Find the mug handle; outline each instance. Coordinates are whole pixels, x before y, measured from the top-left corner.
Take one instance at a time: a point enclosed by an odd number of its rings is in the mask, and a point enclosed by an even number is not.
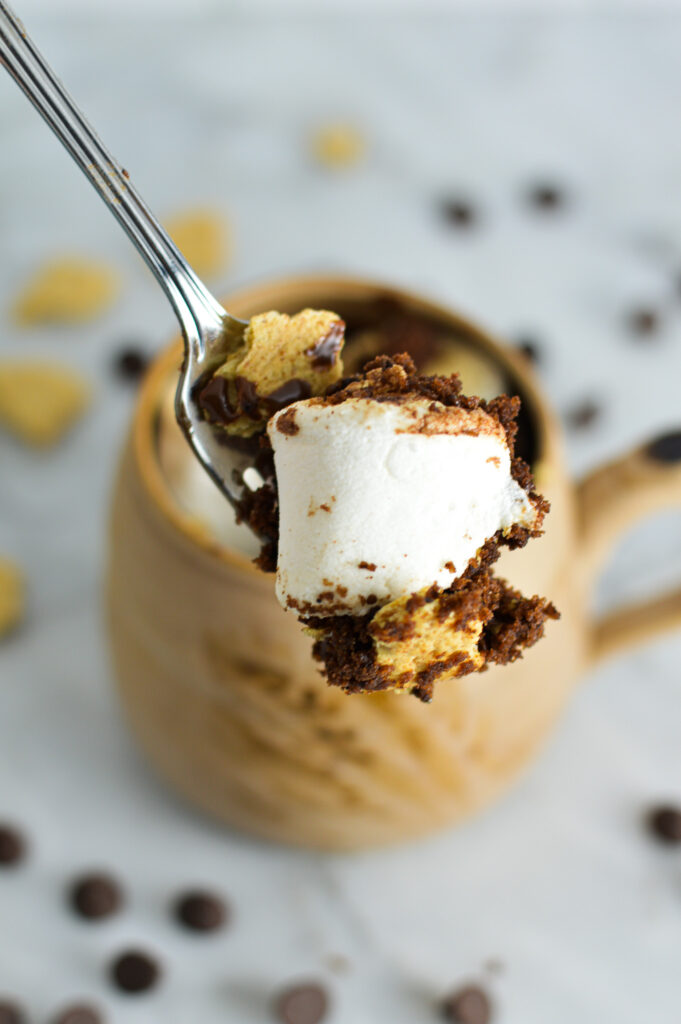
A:
[[[578,542],[583,572],[582,593],[588,593],[621,534],[639,520],[665,509],[681,506],[681,431],[663,435],[595,471],[584,479],[577,487]],[[606,614],[594,622],[591,628],[588,658],[591,665],[644,643],[667,632],[681,628],[681,588],[648,600],[626,605]]]

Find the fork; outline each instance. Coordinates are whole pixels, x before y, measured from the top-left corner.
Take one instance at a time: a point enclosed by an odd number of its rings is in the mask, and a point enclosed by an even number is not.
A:
[[[135,189],[128,173],[107,150],[65,88],[29,37],[23,25],[4,0],[0,0],[0,60],[94,187],[154,273],[169,299],[178,318],[184,341],[184,357],[175,398],[175,413],[181,429],[199,461],[227,498],[237,507],[250,481],[255,488],[261,480],[248,454],[227,445],[223,433],[203,419],[194,396],[198,385],[224,358],[228,349],[243,336],[246,323],[228,313],[201,281]]]

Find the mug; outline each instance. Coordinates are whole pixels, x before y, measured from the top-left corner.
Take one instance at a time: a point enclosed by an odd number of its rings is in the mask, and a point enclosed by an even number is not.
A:
[[[113,503],[108,570],[108,626],[118,692],[130,727],[153,769],[177,792],[215,818],[258,837],[308,847],[348,850],[405,840],[458,821],[496,798],[535,755],[582,675],[602,660],[681,625],[681,590],[594,619],[589,610],[591,593],[602,565],[622,532],[642,517],[681,503],[681,460],[673,439],[640,447],[575,484],[567,476],[559,427],[527,359],[451,311],[414,294],[365,281],[336,277],[304,277],[261,285],[227,298],[227,308],[241,318],[269,309],[292,313],[307,306],[343,311],[387,299],[418,315],[437,321],[447,332],[493,360],[520,395],[533,438],[532,466],[538,490],[552,501],[544,535],[519,551],[504,553],[497,570],[524,593],[548,596],[562,612],[560,621],[547,623],[545,637],[513,664],[437,684],[433,703],[425,705],[409,695],[388,693],[348,695],[326,683],[311,655],[311,642],[292,613],[283,612],[274,595],[274,578],[255,568],[247,555],[221,541],[178,502],[160,460],[161,443],[185,444],[168,410],[183,352],[177,340],[154,363],[143,384],[118,473]],[[225,500],[225,519],[233,513]]]

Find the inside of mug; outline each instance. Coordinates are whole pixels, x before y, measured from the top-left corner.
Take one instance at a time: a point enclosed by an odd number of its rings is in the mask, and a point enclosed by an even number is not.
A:
[[[334,309],[346,322],[346,343],[343,354],[345,371],[352,374],[375,355],[409,352],[421,373],[460,374],[464,393],[489,398],[502,393],[519,394],[523,402],[515,451],[533,466],[538,456],[538,433],[532,402],[524,400],[522,382],[508,365],[469,331],[458,330],[452,322],[425,312],[388,292],[371,298],[329,302],[328,307]],[[193,455],[176,422],[174,412],[176,376],[173,372],[164,386],[156,436],[156,451],[160,470],[173,502],[181,512],[221,545],[235,550],[254,558],[261,546],[248,528],[237,524],[227,503]]]

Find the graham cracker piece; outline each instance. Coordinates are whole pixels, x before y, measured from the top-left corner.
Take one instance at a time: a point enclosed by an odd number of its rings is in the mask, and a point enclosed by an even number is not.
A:
[[[35,362],[0,361],[0,426],[4,426],[22,440],[35,446],[46,447],[55,444],[81,415],[89,403],[90,387],[81,376],[66,367]]]
[[[50,323],[75,323],[92,319],[104,311],[112,302],[118,291],[118,276],[108,265],[74,257],[64,257],[50,261],[40,268],[14,303],[13,314],[17,322],[25,326]]]
[[[224,268],[228,261],[229,251],[227,229],[225,222],[220,214],[206,208],[184,211],[175,215],[166,222],[166,229],[177,246],[199,276],[212,276]]]
[[[25,610],[25,586],[23,573],[15,564],[0,556],[0,638],[18,626],[24,616]]]
[[[358,128],[347,122],[333,122],[318,128],[312,135],[310,139],[310,146],[312,154],[319,163],[331,169],[339,169],[348,168],[359,163],[365,154],[366,148],[365,138]]]
[[[342,350],[345,324],[334,312],[322,310],[305,309],[293,316],[272,311],[252,317],[243,335],[200,395],[199,402],[207,418],[212,422],[219,423],[230,433],[247,437],[261,431],[268,418],[276,411],[292,401],[322,394],[329,385],[339,380],[343,376]]]

